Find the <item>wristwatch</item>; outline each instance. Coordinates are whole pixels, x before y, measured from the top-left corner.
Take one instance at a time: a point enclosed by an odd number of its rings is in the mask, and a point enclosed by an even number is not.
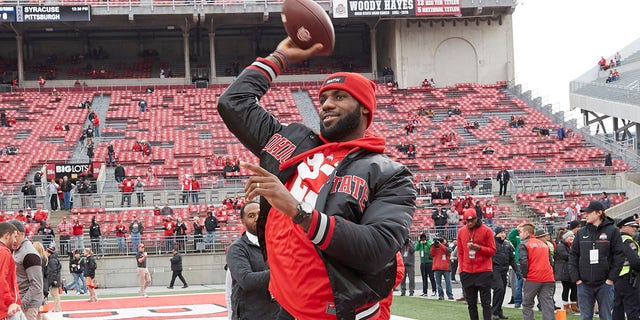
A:
[[[297,206],[297,208],[298,214],[293,218],[293,222],[297,224],[301,224],[305,219],[312,216],[313,210],[314,209],[309,203],[303,202],[299,202]]]

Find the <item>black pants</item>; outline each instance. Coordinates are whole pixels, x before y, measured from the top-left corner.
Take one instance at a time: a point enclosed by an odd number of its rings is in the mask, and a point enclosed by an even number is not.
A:
[[[50,204],[51,210],[57,210],[58,208],[58,195],[56,194],[52,194],[54,195],[50,195]]]
[[[498,271],[493,271],[492,277],[493,281],[492,286],[493,291],[492,306],[492,314],[498,316],[503,315],[502,306],[505,295],[506,289],[506,283],[507,285],[506,279],[507,273],[502,273]]]
[[[500,182],[499,196],[500,195],[506,195],[507,191],[507,188],[508,182]]]
[[[428,294],[428,289],[429,285],[428,280],[431,282],[432,290],[432,292],[436,293],[436,283],[434,273],[432,269],[432,262],[421,262],[420,265],[421,276],[423,284],[423,294]]]
[[[177,276],[180,279],[183,284],[183,286],[187,286],[186,280],[184,278],[182,274],[182,270],[178,270],[180,271],[172,271],[172,276],[171,281],[169,286],[172,287],[173,287]]]
[[[59,240],[60,242],[59,246],[60,250],[60,255],[58,256],[68,256],[70,252],[70,236],[60,236]]]
[[[577,286],[575,282],[569,281],[561,281],[563,289],[562,292],[562,300],[565,302],[571,301],[572,302],[576,302],[577,300]]]
[[[629,282],[628,276],[624,276],[616,280],[614,286],[615,290],[612,320],[624,320],[626,312],[627,319],[640,319],[640,299],[639,290],[633,287]]]
[[[479,292],[482,309],[483,320],[492,320],[491,299],[492,272],[482,272],[480,273],[460,273],[460,279],[462,283],[464,296],[467,303],[470,320],[479,320],[479,316],[477,308],[478,293]]]

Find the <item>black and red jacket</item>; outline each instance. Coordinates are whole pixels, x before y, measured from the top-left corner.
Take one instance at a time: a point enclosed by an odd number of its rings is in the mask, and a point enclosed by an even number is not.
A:
[[[361,149],[347,154],[333,173],[332,177],[354,176],[365,181],[368,192],[363,203],[349,193],[332,191],[334,179],[330,178],[319,194],[308,235],[315,247],[315,253],[301,252],[295,254],[319,254],[324,263],[331,286],[335,304],[335,317],[339,319],[354,319],[363,306],[373,305],[388,296],[395,283],[397,268],[396,255],[407,237],[415,208],[416,193],[410,171],[402,165],[393,161],[383,154]],[[272,80],[280,73],[277,67],[270,61],[260,58],[244,70],[219,98],[218,111],[230,131],[241,141],[243,145],[260,159],[260,165],[285,183],[295,171],[297,164],[290,165],[280,171],[280,165],[287,160],[324,143],[309,127],[299,123],[284,125],[259,105],[259,101],[269,88]],[[263,198],[258,223],[258,233],[261,249],[278,252],[278,247],[266,247],[265,226],[271,206]],[[314,279],[308,279],[311,288]],[[288,270],[292,275],[297,270]],[[303,292],[309,288],[298,288]],[[271,275],[276,271],[272,267]],[[375,309],[373,314],[379,316]]]

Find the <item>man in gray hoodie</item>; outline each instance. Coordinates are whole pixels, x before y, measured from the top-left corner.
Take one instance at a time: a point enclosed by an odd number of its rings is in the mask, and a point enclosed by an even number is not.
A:
[[[22,302],[22,307],[28,320],[36,320],[39,309],[43,302],[43,284],[42,261],[40,256],[31,243],[25,236],[25,226],[21,221],[13,220],[11,222],[17,229],[17,240],[14,245],[14,250],[13,254],[16,265],[16,271],[19,290]]]

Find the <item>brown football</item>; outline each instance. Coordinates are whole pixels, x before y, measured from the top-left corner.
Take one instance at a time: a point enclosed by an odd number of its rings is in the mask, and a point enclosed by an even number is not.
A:
[[[323,50],[317,54],[327,56],[331,54],[334,48],[335,40],[335,35],[333,26],[328,14],[319,4],[312,0],[285,0],[283,3],[281,16],[283,24],[287,33],[297,46],[301,48],[306,49],[317,43],[323,44]]]

